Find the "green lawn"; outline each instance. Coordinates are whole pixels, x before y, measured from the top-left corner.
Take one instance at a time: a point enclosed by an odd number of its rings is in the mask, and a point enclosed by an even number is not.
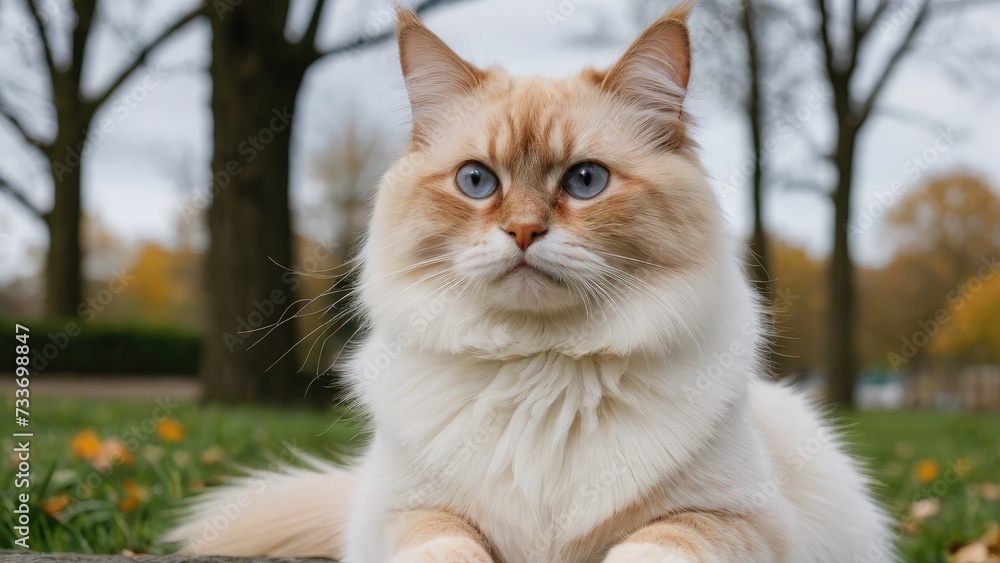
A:
[[[203,408],[193,404],[175,404],[170,415],[175,421],[156,427],[152,418],[160,414],[154,401],[110,402],[34,400],[30,428],[36,433],[31,446],[31,548],[36,550],[108,553],[127,549],[137,552],[161,553],[165,550],[153,542],[166,526],[165,516],[180,500],[232,473],[236,464],[265,465],[288,454],[284,444],[324,455],[340,455],[364,437],[362,424],[336,413],[266,410],[249,408]],[[864,413],[843,416],[857,453],[869,460],[875,476],[883,485],[879,490],[890,509],[905,525],[901,547],[908,562],[946,562],[949,549],[983,534],[989,522],[1000,521],[1000,501],[983,499],[981,483],[1000,484],[1000,417],[914,413]],[[12,454],[15,445],[9,433],[0,439],[3,453],[0,462],[0,550],[13,547],[15,498],[13,484],[17,461]],[[94,468],[96,447],[118,437],[123,457],[134,458],[103,471]],[[906,518],[913,501],[940,497],[940,512],[919,522]],[[10,398],[4,396],[0,414],[6,421],[13,417]],[[49,515],[39,509],[45,500]]]

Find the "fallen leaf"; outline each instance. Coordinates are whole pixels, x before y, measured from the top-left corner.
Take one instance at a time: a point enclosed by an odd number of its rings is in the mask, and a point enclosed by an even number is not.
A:
[[[940,474],[940,470],[936,461],[932,459],[923,459],[917,465],[915,471],[915,476],[918,482],[925,484],[932,482],[939,478]]]
[[[74,456],[78,458],[90,460],[94,459],[100,451],[101,447],[101,442],[97,434],[94,430],[88,428],[80,431],[75,434],[71,440],[70,445]]]
[[[940,510],[940,500],[937,498],[930,498],[917,501],[911,504],[910,509],[910,514],[914,520],[918,522],[937,515]]]
[[[951,560],[952,563],[990,563],[990,557],[989,550],[985,544],[975,542],[962,547],[953,554]]]
[[[986,544],[988,548],[992,551],[1000,552],[1000,525],[996,522],[990,522],[988,529],[980,541]]]
[[[211,446],[201,452],[200,457],[201,462],[205,465],[212,465],[219,462],[225,457],[225,452],[220,446]]]
[[[1000,484],[985,482],[978,485],[978,491],[980,495],[984,500],[993,501],[1000,501]]]
[[[117,465],[132,465],[134,462],[134,457],[122,441],[117,438],[109,438],[102,443],[98,453],[92,460],[92,464],[97,470],[106,471]]]
[[[178,420],[171,418],[167,418],[157,424],[157,433],[161,440],[168,442],[180,442],[185,436],[185,432],[183,426]]]
[[[987,532],[979,539],[959,548],[952,554],[950,559],[951,563],[1000,563],[1000,525],[993,521],[989,526]]]

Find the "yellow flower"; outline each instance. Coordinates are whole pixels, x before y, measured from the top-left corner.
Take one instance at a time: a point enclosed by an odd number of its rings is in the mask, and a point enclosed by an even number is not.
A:
[[[124,484],[127,494],[125,499],[119,501],[118,506],[119,509],[124,512],[128,512],[136,508],[139,502],[145,498],[145,491],[132,480],[127,478]]]
[[[917,481],[924,484],[932,482],[939,478],[940,474],[939,466],[935,460],[931,459],[923,459],[916,466],[915,474]]]
[[[97,434],[94,430],[88,428],[80,431],[73,436],[70,443],[73,455],[78,458],[92,460],[97,456],[101,449],[101,442]]]
[[[41,510],[46,514],[52,517],[54,517],[71,503],[69,495],[61,494],[43,501],[40,506]]]
[[[184,438],[185,432],[183,427],[180,422],[172,418],[167,418],[157,424],[157,433],[161,440],[168,442],[179,442]]]

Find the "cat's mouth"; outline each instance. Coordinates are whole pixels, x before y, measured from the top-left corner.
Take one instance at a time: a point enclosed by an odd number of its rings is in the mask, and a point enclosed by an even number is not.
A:
[[[548,281],[557,282],[558,280],[550,274],[531,264],[522,257],[518,262],[511,267],[501,278],[512,279],[520,277],[542,278]]]

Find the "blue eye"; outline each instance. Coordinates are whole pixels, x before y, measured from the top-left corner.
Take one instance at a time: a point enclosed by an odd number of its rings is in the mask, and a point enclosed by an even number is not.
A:
[[[576,199],[591,199],[603,191],[608,184],[610,173],[608,169],[601,165],[594,162],[582,162],[571,167],[562,178],[562,185],[566,192]]]
[[[490,169],[480,162],[471,162],[462,166],[458,171],[456,178],[456,182],[460,190],[467,196],[477,199],[482,199],[488,197],[494,193],[499,185],[499,181],[497,177]]]

